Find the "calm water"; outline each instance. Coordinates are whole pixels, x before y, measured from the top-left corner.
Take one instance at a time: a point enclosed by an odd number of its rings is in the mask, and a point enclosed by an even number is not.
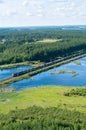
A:
[[[0,70],[0,80],[2,80],[7,78],[11,76],[12,76],[13,73],[18,72],[22,70],[25,70],[31,68],[31,66],[20,66],[20,67],[9,69],[4,69]]]
[[[56,85],[71,86],[82,86],[86,85],[86,58],[81,58],[83,59],[77,60],[81,62],[81,65],[77,65],[73,62],[69,63],[65,65],[63,65],[59,67],[54,68],[45,72],[43,72],[34,76],[33,77],[34,80],[29,79],[25,79],[14,83],[9,86],[11,88],[16,88],[17,90],[25,88],[34,87],[42,86],[47,85]],[[52,75],[48,73],[51,72],[59,71],[60,70],[73,70],[77,72],[78,74],[77,76],[73,77],[71,73],[60,74],[56,74]]]

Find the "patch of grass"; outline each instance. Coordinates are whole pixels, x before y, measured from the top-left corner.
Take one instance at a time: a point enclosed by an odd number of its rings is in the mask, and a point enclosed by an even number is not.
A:
[[[38,61],[25,61],[27,62],[23,62],[11,64],[0,65],[0,69],[6,69],[15,68],[21,66],[28,66],[29,65],[34,66],[38,66],[44,64],[42,62]]]
[[[5,69],[14,68],[25,65],[29,65],[29,62],[23,62],[19,63],[9,64],[4,65],[0,65],[0,69]]]
[[[58,70],[60,71],[50,72],[48,73],[53,74],[63,74],[68,73],[72,74],[73,77],[78,75],[78,73],[76,71],[72,70]]]
[[[45,64],[43,62],[37,61],[30,61],[30,65],[34,67],[35,67]]]
[[[63,87],[59,86],[61,87],[55,86],[44,86],[46,87],[31,88],[22,90],[22,91],[15,92],[1,93],[0,94],[0,113],[7,113],[12,110],[15,110],[16,108],[21,109],[21,108],[24,109],[31,106],[39,106],[44,108],[51,107],[58,107],[64,109],[62,108],[66,108],[70,110],[76,110],[81,112],[86,113],[86,98],[78,95],[76,98],[76,96],[72,96],[68,97],[63,94],[73,89],[73,87]],[[3,101],[5,102],[2,102]]]
[[[62,39],[44,39],[37,42],[46,43],[53,43],[58,41],[62,41]]]
[[[72,89],[68,92],[64,93],[65,96],[82,96],[86,97],[86,87],[84,88],[80,88]]]
[[[36,79],[32,77],[28,78],[31,80],[35,80]]]
[[[12,88],[9,88],[5,87],[7,88],[3,87],[1,89],[0,87],[0,92],[12,92],[16,90]]]
[[[77,65],[81,65],[81,62],[79,61],[75,61],[73,62]]]

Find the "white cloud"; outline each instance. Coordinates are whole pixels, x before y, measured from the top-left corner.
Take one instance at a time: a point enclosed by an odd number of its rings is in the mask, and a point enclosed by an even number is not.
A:
[[[36,15],[39,17],[42,17],[44,15],[40,13]]]
[[[33,14],[29,12],[27,12],[26,15],[29,16],[33,16]]]
[[[15,11],[5,11],[7,12],[2,12],[0,15],[2,17],[9,17],[16,16],[18,13]]]
[[[68,0],[56,0],[54,1],[61,2],[68,2]]]
[[[23,6],[27,6],[28,2],[27,0],[23,1],[22,4]]]
[[[27,24],[34,24],[35,26],[36,22],[38,24],[51,24],[49,23],[56,24],[60,24],[64,23],[68,24],[73,23],[73,24],[80,23],[86,23],[86,19],[85,21],[86,15],[86,0],[83,0],[83,3],[82,0],[14,0],[0,0],[0,3],[4,3],[2,4],[0,4],[0,24],[1,26],[1,21],[3,21],[2,24],[3,25],[8,23],[6,22],[9,21],[9,24],[13,24],[12,20],[16,21],[14,23],[26,24],[25,20],[26,22],[27,20]],[[3,19],[8,18],[8,20],[6,20]]]

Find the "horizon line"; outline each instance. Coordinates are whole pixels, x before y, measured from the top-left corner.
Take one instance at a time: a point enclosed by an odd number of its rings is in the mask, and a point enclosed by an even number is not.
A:
[[[74,25],[70,24],[72,25],[67,24],[69,25],[29,25],[25,26],[27,25],[15,26],[1,26],[0,28],[23,28],[36,27],[62,27],[67,26],[65,27],[70,26],[86,26],[84,23],[84,25],[80,24],[81,25],[77,24],[72,24]]]

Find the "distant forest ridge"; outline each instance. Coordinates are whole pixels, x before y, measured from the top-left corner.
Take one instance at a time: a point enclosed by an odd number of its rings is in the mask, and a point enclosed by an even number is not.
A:
[[[49,29],[54,28],[52,29],[56,28],[54,29],[60,29],[65,30],[63,29],[68,30],[66,29],[71,30],[85,30],[86,29],[86,25],[64,25],[60,26],[26,26],[14,27],[16,26],[12,27],[0,27],[0,31],[3,31],[4,29],[7,30],[5,29],[10,30],[24,29],[32,29],[45,28],[51,28]]]

